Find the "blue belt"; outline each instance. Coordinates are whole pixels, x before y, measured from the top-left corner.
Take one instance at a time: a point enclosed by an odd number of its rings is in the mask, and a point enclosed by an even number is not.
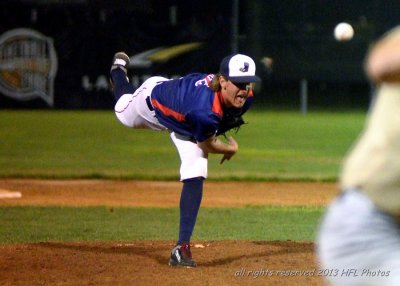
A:
[[[151,103],[151,100],[149,95],[145,100],[148,107],[150,111],[154,111],[154,109]]]

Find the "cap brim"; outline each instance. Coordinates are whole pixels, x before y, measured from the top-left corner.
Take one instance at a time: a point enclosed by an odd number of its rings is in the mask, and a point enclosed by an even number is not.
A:
[[[227,77],[227,79],[235,83],[252,83],[259,82],[262,80],[257,76],[243,76],[239,77]]]

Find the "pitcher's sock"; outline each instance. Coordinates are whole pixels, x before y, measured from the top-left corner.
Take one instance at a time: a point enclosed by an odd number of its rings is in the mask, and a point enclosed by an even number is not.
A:
[[[190,242],[190,240],[196,221],[202,198],[203,185],[204,177],[197,177],[189,179],[183,181],[183,184],[180,201],[180,218],[179,237],[178,244],[185,242]]]
[[[114,86],[113,87],[113,93],[116,100],[117,102],[121,96],[125,94],[133,94],[135,90],[135,87],[131,84],[129,83],[125,73],[121,68],[117,68],[111,71],[111,78]]]

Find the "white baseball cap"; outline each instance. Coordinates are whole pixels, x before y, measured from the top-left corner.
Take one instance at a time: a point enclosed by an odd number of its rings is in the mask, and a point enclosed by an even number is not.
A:
[[[241,54],[231,55],[226,57],[221,61],[220,68],[220,73],[229,80],[235,83],[242,83],[259,82],[262,80],[257,76],[255,75],[256,67],[254,60],[248,56]]]

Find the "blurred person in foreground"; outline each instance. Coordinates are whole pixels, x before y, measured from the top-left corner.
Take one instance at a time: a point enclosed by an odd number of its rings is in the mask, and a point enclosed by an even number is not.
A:
[[[344,161],[340,181],[341,193],[330,205],[321,224],[317,241],[317,252],[321,268],[326,273],[325,278],[333,285],[347,286],[363,285],[396,286],[400,285],[400,26],[389,31],[372,46],[367,54],[365,62],[365,70],[368,77],[376,86],[376,99],[371,108],[362,134]]]

